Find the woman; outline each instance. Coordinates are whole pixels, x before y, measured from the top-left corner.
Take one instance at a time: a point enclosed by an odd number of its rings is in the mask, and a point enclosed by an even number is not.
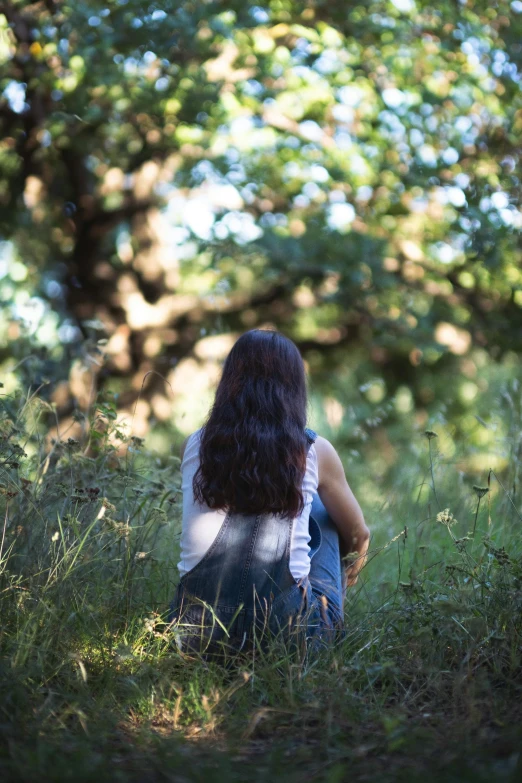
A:
[[[330,638],[342,629],[345,588],[356,582],[368,548],[369,534],[360,508],[346,480],[340,458],[330,442],[306,428],[307,395],[304,364],[295,343],[275,331],[251,330],[237,339],[225,362],[222,375],[206,425],[188,437],[181,448],[183,507],[180,570],[181,579],[173,605],[172,619],[176,622],[181,649],[206,651],[209,655],[225,648],[235,651],[251,644],[254,637],[270,633],[319,639]],[[343,568],[342,556],[357,553],[348,566]]]

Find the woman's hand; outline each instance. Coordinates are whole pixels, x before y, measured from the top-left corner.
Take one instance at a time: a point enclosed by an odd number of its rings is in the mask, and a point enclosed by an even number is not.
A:
[[[345,564],[345,574],[346,586],[349,587],[353,586],[357,583],[359,574],[366,562],[367,558],[367,551],[369,543],[369,536],[368,536],[359,551],[351,552],[342,559]]]

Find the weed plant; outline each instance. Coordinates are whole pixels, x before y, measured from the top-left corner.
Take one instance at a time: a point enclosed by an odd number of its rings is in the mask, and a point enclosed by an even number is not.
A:
[[[511,419],[505,444],[508,467],[500,473],[488,470],[479,484],[445,461],[439,450],[437,431],[418,432],[419,458],[414,473],[410,462],[381,493],[378,502],[357,492],[373,533],[369,560],[356,587],[349,589],[346,605],[346,638],[317,653],[287,649],[276,639],[266,650],[258,647],[226,668],[178,650],[175,630],[165,621],[176,583],[181,508],[179,458],[154,456],[143,440],[123,431],[109,396],[87,416],[78,415],[82,436],[50,438],[53,410],[35,394],[2,398],[0,417],[0,693],[0,776],[3,781],[86,781],[343,780],[521,780],[522,567],[518,489],[522,425],[516,387],[508,393]]]

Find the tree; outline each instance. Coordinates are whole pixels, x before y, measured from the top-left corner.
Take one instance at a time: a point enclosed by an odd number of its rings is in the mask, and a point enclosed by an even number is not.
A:
[[[406,382],[429,400],[431,374],[479,345],[494,358],[522,346],[522,287],[518,166],[522,131],[521,64],[522,3],[431,3],[397,0],[348,6],[343,2],[165,2],[160,5],[129,0],[50,2],[7,2],[2,5],[0,107],[0,231],[35,284],[34,293],[74,320],[67,339],[89,334],[108,337],[106,374],[131,379],[123,402],[134,400],[149,369],[168,377],[175,362],[193,354],[202,336],[239,331],[270,322],[290,335],[316,364],[339,368],[355,346],[393,386]],[[146,377],[145,398],[162,397],[165,383],[153,372]]]

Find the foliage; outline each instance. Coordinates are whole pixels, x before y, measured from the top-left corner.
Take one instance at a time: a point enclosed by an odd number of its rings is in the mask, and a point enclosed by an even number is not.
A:
[[[418,404],[429,404],[433,374],[450,373],[473,346],[495,358],[520,349],[522,298],[520,255],[519,167],[522,114],[519,67],[522,59],[520,2],[470,0],[432,4],[421,0],[381,0],[350,6],[343,2],[166,2],[160,5],[124,0],[25,3],[4,2],[0,23],[0,191],[4,278],[0,295],[15,306],[2,326],[20,360],[28,353],[22,323],[31,324],[41,351],[47,349],[53,380],[68,373],[67,361],[75,355],[78,335],[107,339],[108,366],[90,366],[98,386],[109,376],[123,377],[121,405],[135,401],[145,374],[153,369],[173,382],[176,364],[190,356],[199,366],[210,349],[201,339],[270,322],[288,333],[314,363],[315,373],[341,368],[353,348],[366,376],[383,375],[391,391],[406,383]],[[164,410],[165,381],[153,373],[147,376],[143,400],[157,417]]]
[[[302,780],[303,776],[328,781],[350,779],[480,781],[495,778],[514,782],[520,776],[520,682],[522,642],[522,553],[518,534],[522,510],[511,488],[518,479],[522,419],[518,399],[506,388],[513,412],[506,443],[497,444],[511,459],[504,471],[482,476],[460,476],[440,448],[443,431],[416,431],[420,451],[403,452],[402,471],[386,484],[368,462],[365,479],[355,472],[354,491],[364,502],[373,535],[369,560],[358,586],[349,591],[346,609],[347,635],[339,644],[316,655],[291,654],[277,645],[239,660],[227,670],[180,653],[165,619],[173,589],[180,512],[178,460],[156,458],[145,443],[120,427],[113,399],[98,400],[78,441],[63,433],[51,443],[52,410],[36,395],[3,397],[0,424],[0,509],[3,517],[0,550],[0,683],[0,766],[3,780],[168,780]]]
[[[354,5],[338,2],[182,0],[178,2],[9,0],[0,7],[0,349],[3,390],[0,415],[0,766],[2,780],[303,780],[383,779],[468,781],[519,780],[522,586],[519,501],[522,425],[519,367],[522,309],[520,181],[522,8],[521,2],[374,0]],[[370,557],[359,584],[347,596],[347,638],[330,650],[302,657],[273,644],[226,671],[180,654],[165,619],[175,585],[180,513],[179,460],[172,456],[172,440],[201,424],[223,359],[239,331],[272,324],[297,341],[311,374],[311,425],[337,445],[373,533]]]

